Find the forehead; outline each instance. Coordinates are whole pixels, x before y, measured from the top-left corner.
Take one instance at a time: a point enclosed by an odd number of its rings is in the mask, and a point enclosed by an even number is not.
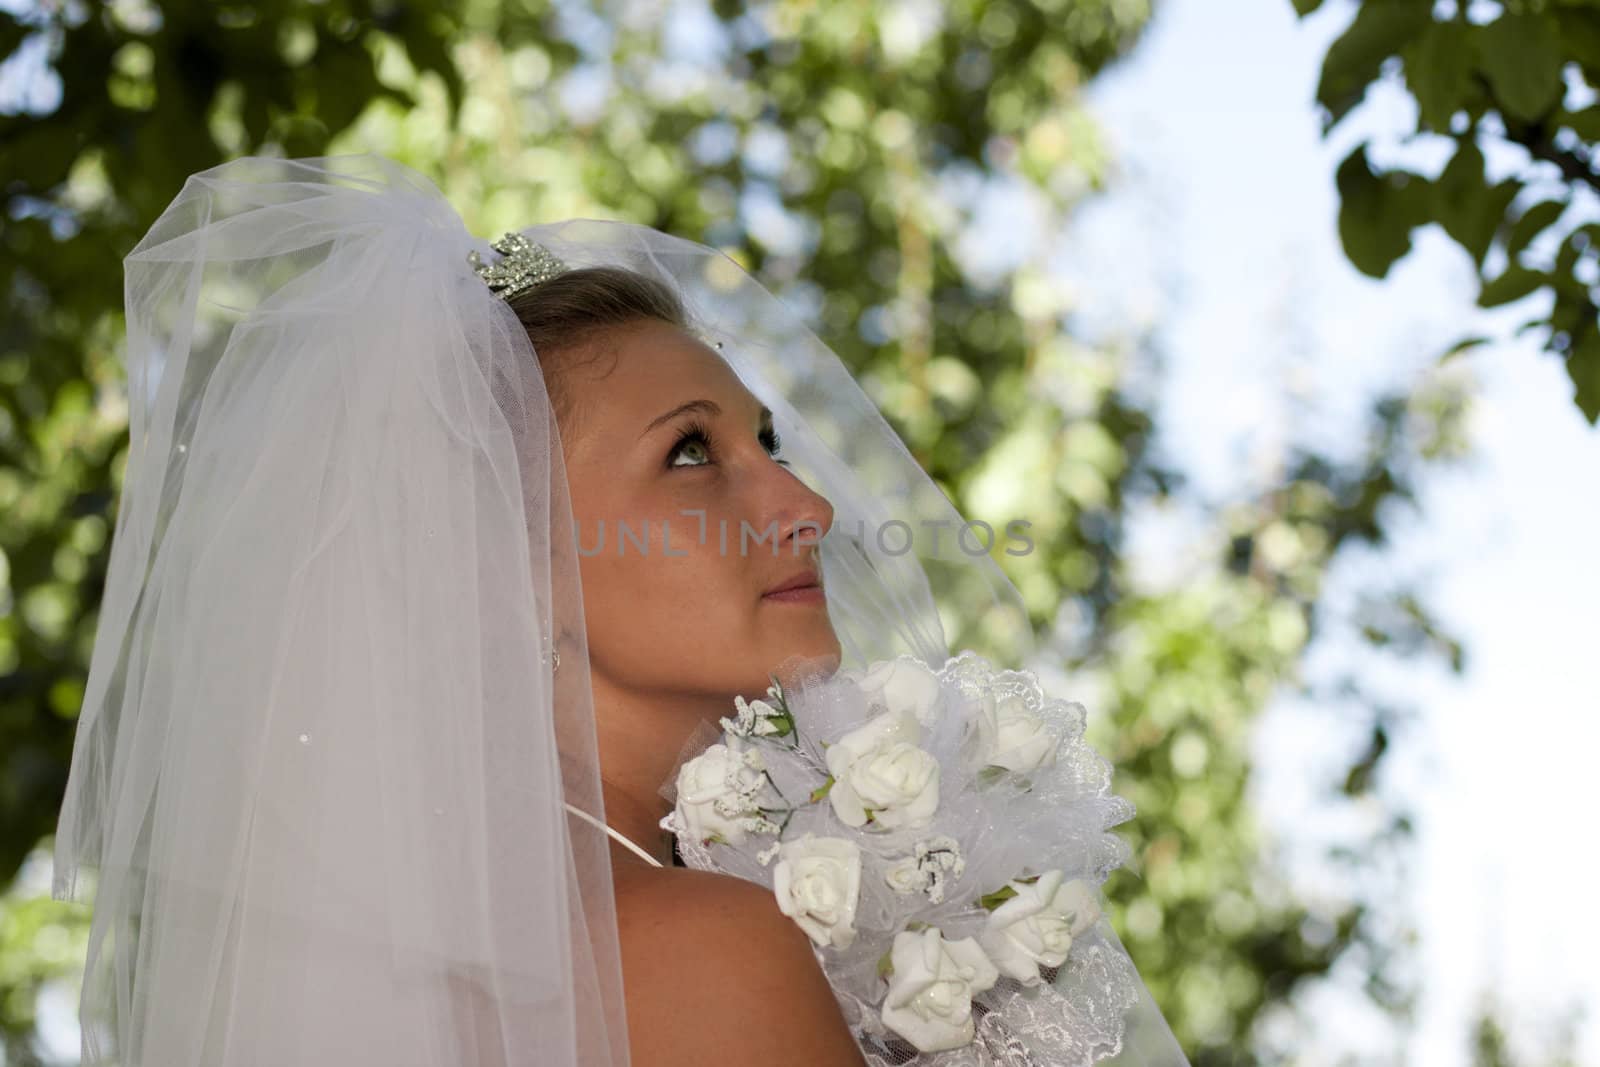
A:
[[[576,411],[580,442],[607,450],[631,446],[654,418],[684,402],[708,398],[723,408],[724,417],[752,421],[762,405],[715,350],[681,328],[653,320],[613,331],[603,343],[602,354],[568,377],[567,382]]]

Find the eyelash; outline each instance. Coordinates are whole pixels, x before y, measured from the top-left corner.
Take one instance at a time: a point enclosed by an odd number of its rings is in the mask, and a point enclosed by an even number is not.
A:
[[[666,466],[670,469],[685,467],[693,468],[709,465],[715,454],[713,439],[708,427],[703,423],[696,420],[687,424],[683,429],[668,452]],[[708,458],[704,463],[688,464],[678,464],[674,462],[685,445],[692,442],[699,442],[705,450]],[[776,458],[781,446],[778,436],[775,431],[770,429],[762,432],[760,438],[768,453],[774,457],[775,461],[786,468],[790,466],[789,461]]]

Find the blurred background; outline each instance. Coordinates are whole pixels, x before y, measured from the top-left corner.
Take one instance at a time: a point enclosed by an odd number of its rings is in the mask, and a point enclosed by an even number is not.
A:
[[[193,172],[241,154],[385,153],[433,177],[480,236],[569,216],[626,218],[724,248],[813,322],[966,515],[1032,521],[1033,554],[999,558],[1025,595],[1049,654],[1037,666],[1090,708],[1094,742],[1116,762],[1138,860],[1106,884],[1117,927],[1196,1067],[1226,1064],[1600,1065],[1600,947],[1594,825],[1600,529],[1600,158],[1600,5],[1591,0],[891,0],[887,3],[705,0],[0,0],[0,1066],[72,1064],[87,909],[49,899],[51,840],[92,644],[127,436],[121,353],[121,259]]]

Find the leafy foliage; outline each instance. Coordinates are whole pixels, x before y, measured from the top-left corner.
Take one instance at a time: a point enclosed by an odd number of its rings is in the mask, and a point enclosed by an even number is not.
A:
[[[1556,1026],[1545,1028],[1543,1047],[1531,1052],[1515,1046],[1508,1031],[1506,1007],[1495,995],[1483,995],[1473,1017],[1470,1047],[1472,1067],[1578,1067],[1576,1030],[1583,1016],[1580,1004],[1574,1002]]]
[[[599,17],[581,5],[301,2],[194,7],[169,0],[153,7],[93,5],[0,32],[0,46],[41,35],[57,42],[54,63],[65,79],[59,108],[0,122],[5,217],[0,364],[0,588],[0,877],[53,828],[93,634],[127,426],[118,355],[121,258],[191,172],[241,152],[382,151],[433,176],[480,235],[572,215],[621,216],[725,248],[813,321],[966,515],[1028,517],[1034,551],[1003,558],[1042,633],[1056,634],[1067,676],[1103,679],[1096,726],[1141,814],[1132,825],[1142,876],[1109,885],[1120,929],[1196,1065],[1248,1062],[1257,1020],[1360,945],[1379,1000],[1404,1000],[1383,982],[1385,942],[1360,901],[1301,902],[1271,862],[1272,847],[1249,808],[1251,724],[1275,694],[1302,686],[1298,667],[1318,634],[1344,628],[1375,649],[1460,659],[1409,589],[1373,589],[1361,620],[1343,619],[1323,606],[1328,571],[1355,547],[1378,548],[1426,463],[1458,452],[1461,399],[1445,375],[1376,409],[1365,449],[1352,459],[1293,452],[1275,483],[1221,504],[1197,500],[1158,450],[1159,418],[1137,386],[1151,366],[1147,339],[1095,346],[1073,339],[1070,301],[1050,282],[1042,254],[983,265],[997,238],[980,231],[976,188],[1002,181],[1055,228],[1109,180],[1109,159],[1078,98],[1081,87],[1134,45],[1150,10],[1127,0],[955,2],[920,23],[892,5],[719,2],[700,48],[676,53],[659,18]],[[1175,589],[1144,589],[1130,572],[1124,539],[1137,510],[1182,504],[1203,514],[1195,574]],[[1396,716],[1377,695],[1348,682],[1328,702],[1369,740],[1326,785],[1332,804],[1381,800],[1384,760]],[[1414,210],[1396,188],[1381,181],[1366,210],[1376,217]],[[1397,810],[1378,839],[1350,847],[1350,864],[1407,832]],[[26,1015],[3,1008],[0,1029],[25,1032]]]
[[[1529,318],[1518,330],[1543,332],[1546,349],[1565,361],[1577,405],[1592,424],[1600,419],[1600,233],[1594,220],[1600,182],[1595,146],[1600,140],[1600,109],[1593,92],[1600,84],[1600,9],[1588,0],[1472,3],[1467,0],[1361,0],[1351,23],[1326,53],[1317,92],[1326,134],[1339,125],[1379,82],[1406,90],[1416,104],[1416,119],[1404,142],[1448,146],[1453,152],[1442,171],[1432,178],[1402,166],[1371,168],[1367,142],[1354,148],[1339,168],[1340,232],[1349,260],[1363,273],[1380,278],[1411,250],[1411,230],[1435,222],[1468,253],[1478,273],[1479,305],[1489,308],[1512,304],[1538,293],[1549,298],[1548,309]],[[1495,178],[1490,156],[1516,158],[1514,173]],[[1318,9],[1316,0],[1292,0],[1302,17]]]

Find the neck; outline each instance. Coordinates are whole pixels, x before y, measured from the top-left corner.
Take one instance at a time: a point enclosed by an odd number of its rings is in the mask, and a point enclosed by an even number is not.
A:
[[[672,808],[659,792],[672,774],[682,749],[701,724],[715,724],[719,716],[727,713],[718,701],[702,695],[642,693],[614,686],[596,672],[592,677],[598,747],[602,773],[602,796],[607,824],[655,857],[665,866],[671,866],[672,838],[658,823]],[[614,869],[623,864],[643,868],[646,862],[613,840],[611,848]]]
[[[664,867],[672,866],[671,836],[659,828],[659,820],[671,809],[657,797],[658,803],[647,803],[634,788],[602,779],[602,793],[606,824],[652,856]],[[617,841],[611,840],[610,849],[613,869],[647,866],[645,861]]]

